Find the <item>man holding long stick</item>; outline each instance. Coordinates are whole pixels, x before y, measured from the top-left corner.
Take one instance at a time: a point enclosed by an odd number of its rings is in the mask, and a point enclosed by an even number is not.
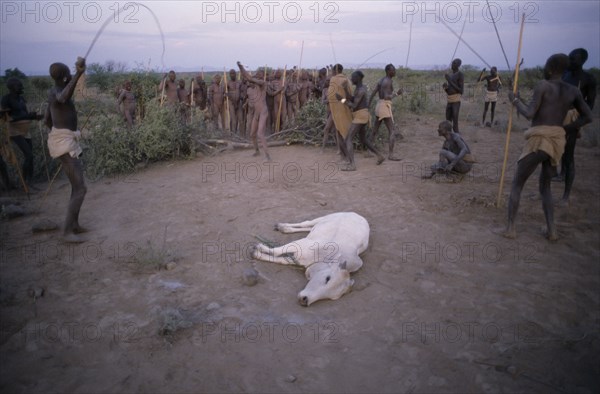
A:
[[[518,111],[532,121],[531,126],[525,133],[526,143],[522,154],[518,161],[517,169],[513,181],[508,207],[508,222],[506,230],[502,235],[508,238],[516,238],[515,220],[518,211],[521,193],[525,183],[541,162],[542,166],[539,183],[539,189],[542,196],[542,205],[547,223],[546,236],[551,241],[556,241],[558,237],[553,218],[553,210],[551,188],[551,179],[565,146],[565,129],[579,128],[592,121],[591,111],[577,88],[566,83],[561,78],[569,63],[568,57],[563,54],[555,54],[548,58],[544,68],[545,79],[539,82],[534,89],[532,99],[528,105],[524,104],[510,90],[509,98]],[[572,106],[580,113],[579,118],[563,128],[563,122],[567,113]]]
[[[87,231],[79,225],[79,213],[87,190],[84,179],[82,162],[78,157],[83,152],[78,142],[80,133],[77,129],[77,113],[72,98],[77,82],[86,69],[85,59],[78,58],[76,64],[76,74],[72,77],[69,69],[64,63],[53,63],[50,67],[49,71],[52,78],[55,82],[55,86],[49,91],[48,104],[44,119],[46,124],[51,130],[48,137],[48,148],[51,156],[60,160],[62,167],[67,175],[72,189],[64,227],[64,238],[66,242],[81,242],[85,241],[78,234]]]

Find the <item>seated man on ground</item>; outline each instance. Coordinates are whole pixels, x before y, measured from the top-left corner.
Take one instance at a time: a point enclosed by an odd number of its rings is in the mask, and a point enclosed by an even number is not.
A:
[[[439,162],[431,165],[431,174],[422,176],[425,180],[431,178],[437,173],[448,174],[453,172],[460,174],[466,174],[471,170],[473,161],[470,149],[460,134],[453,132],[452,123],[446,120],[440,123],[438,127],[438,135],[444,137],[445,139],[442,149],[439,154]]]

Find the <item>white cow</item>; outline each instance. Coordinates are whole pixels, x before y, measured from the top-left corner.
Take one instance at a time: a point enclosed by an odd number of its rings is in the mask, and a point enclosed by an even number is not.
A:
[[[350,273],[356,271],[361,268],[363,262],[359,255],[367,249],[368,245],[370,230],[367,220],[354,212],[338,212],[300,223],[282,223],[276,224],[275,229],[284,233],[309,232],[306,237],[282,246],[272,248],[260,243],[256,245],[252,255],[255,259],[287,265],[298,265],[306,268],[305,275],[309,282],[304,289],[298,295],[298,299],[301,305],[307,306],[321,299],[337,299],[349,291],[354,282],[350,277]]]

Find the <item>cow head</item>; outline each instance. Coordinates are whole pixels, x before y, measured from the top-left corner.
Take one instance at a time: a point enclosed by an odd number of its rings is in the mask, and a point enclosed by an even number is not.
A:
[[[350,274],[346,267],[346,262],[340,263],[314,263],[306,269],[306,276],[309,281],[304,289],[298,295],[299,303],[303,306],[308,306],[316,301],[323,299],[328,299],[335,300],[350,291],[354,281],[350,278]]]

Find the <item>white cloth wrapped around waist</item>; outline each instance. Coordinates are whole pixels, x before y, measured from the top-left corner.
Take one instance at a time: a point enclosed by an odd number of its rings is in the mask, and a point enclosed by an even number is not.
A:
[[[48,146],[49,152],[52,158],[58,158],[64,154],[69,153],[71,157],[76,158],[82,153],[82,149],[78,141],[81,135],[81,131],[74,131],[67,129],[53,127],[48,136]]]

